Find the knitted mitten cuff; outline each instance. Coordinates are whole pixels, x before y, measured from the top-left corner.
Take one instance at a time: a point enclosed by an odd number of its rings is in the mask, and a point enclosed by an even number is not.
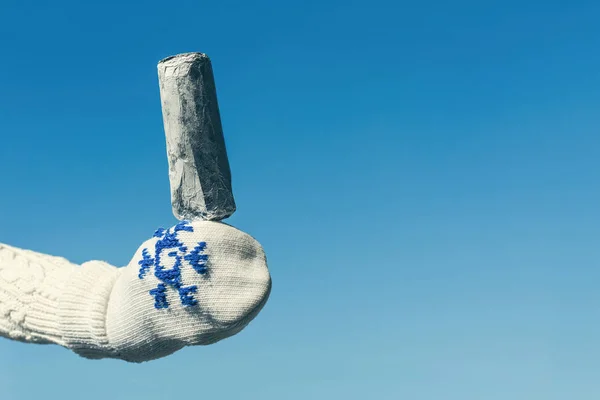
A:
[[[90,261],[75,269],[66,283],[59,304],[58,313],[62,337],[64,345],[83,357],[95,359],[118,356],[111,347],[106,332],[106,312],[112,289],[122,270],[100,261]]]

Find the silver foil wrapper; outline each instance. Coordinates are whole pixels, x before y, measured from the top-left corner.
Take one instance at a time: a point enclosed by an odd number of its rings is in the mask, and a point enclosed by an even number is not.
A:
[[[179,220],[222,220],[232,215],[236,209],[231,182],[231,174],[223,134],[211,61],[204,53],[185,53],[164,59],[158,63],[158,71],[164,126],[166,138],[173,213]]]

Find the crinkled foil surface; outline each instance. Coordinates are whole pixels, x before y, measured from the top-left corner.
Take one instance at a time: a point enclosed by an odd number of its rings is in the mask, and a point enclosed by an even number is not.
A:
[[[228,161],[217,99],[214,77],[210,59],[203,53],[187,53],[161,60],[158,65],[158,70],[164,125],[166,137],[172,207],[175,216],[181,220],[221,220],[230,216],[235,212],[236,208],[232,190],[230,166]]]

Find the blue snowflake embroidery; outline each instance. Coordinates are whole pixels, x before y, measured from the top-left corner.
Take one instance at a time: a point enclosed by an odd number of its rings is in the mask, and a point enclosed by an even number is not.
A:
[[[184,259],[189,262],[196,272],[200,274],[203,274],[207,272],[206,264],[208,260],[208,256],[202,253],[206,250],[206,242],[200,242],[194,249],[194,250],[185,256]]]
[[[193,232],[193,227],[185,220],[169,230],[160,228],[153,235],[158,239],[155,245],[153,258],[147,248],[142,250],[142,259],[138,263],[140,267],[138,278],[144,279],[149,270],[154,266],[154,276],[162,282],[148,293],[155,298],[155,309],[165,309],[169,307],[169,303],[167,299],[167,287],[177,290],[181,304],[186,307],[196,305],[197,301],[193,296],[198,290],[197,285],[184,286],[182,282],[181,269],[185,260],[198,274],[203,275],[207,273],[208,255],[204,253],[207,246],[205,242],[199,242],[190,253],[179,237],[179,232]],[[164,265],[168,259],[174,264],[169,269]]]
[[[140,265],[140,271],[138,277],[142,280],[148,271],[153,265],[154,264],[154,260],[150,255],[147,249],[143,249],[142,256],[144,258],[137,263]]]

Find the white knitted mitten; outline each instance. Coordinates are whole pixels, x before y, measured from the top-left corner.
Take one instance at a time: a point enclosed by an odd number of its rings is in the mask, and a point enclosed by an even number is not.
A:
[[[257,315],[267,301],[272,286],[263,249],[255,239],[231,226],[218,222],[200,221],[180,224],[167,230],[161,229],[140,247],[127,267],[117,268],[100,261],[93,261],[77,266],[62,258],[49,256],[0,244],[0,336],[27,342],[60,344],[87,358],[118,358],[132,362],[143,362],[166,356],[186,346],[211,344],[238,333]]]

